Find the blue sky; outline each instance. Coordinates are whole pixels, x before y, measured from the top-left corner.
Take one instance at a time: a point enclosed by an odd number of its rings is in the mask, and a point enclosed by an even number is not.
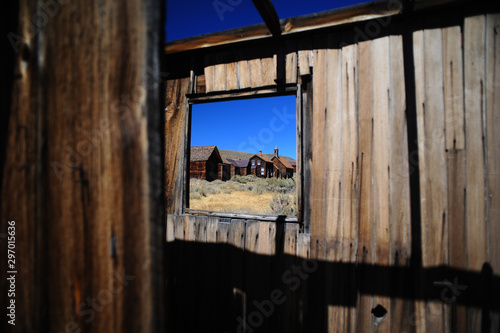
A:
[[[236,28],[263,22],[258,12],[253,5],[252,0],[167,0],[166,31],[166,40],[170,41],[218,31]],[[363,0],[273,0],[273,3],[280,19],[314,13],[331,9],[338,8],[370,1]]]
[[[192,105],[191,146],[198,146],[215,145],[221,149],[235,150],[253,153],[257,153],[261,150],[265,153],[273,153],[274,147],[278,146],[280,155],[296,158],[296,95],[229,101]]]
[[[296,143],[295,96],[284,96],[279,97],[252,99],[192,105],[192,129],[191,146],[197,146],[216,145],[221,149],[235,150],[256,153],[261,150],[265,153],[273,153],[274,147],[278,146],[280,155],[288,156],[296,159]],[[170,41],[264,22],[250,0],[167,0],[166,31],[166,40]],[[280,19],[297,16],[368,2],[367,0],[272,0]]]

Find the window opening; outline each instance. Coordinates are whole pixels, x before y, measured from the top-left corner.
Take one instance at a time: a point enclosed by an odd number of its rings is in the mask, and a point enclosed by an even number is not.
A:
[[[296,171],[297,159],[296,95],[285,96],[258,98],[196,104],[191,104],[190,154],[189,171],[189,198],[187,206],[188,210],[279,216],[277,215],[297,216],[297,183]]]

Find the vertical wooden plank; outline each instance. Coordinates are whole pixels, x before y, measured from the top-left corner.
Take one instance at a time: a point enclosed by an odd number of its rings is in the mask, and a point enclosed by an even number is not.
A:
[[[286,62],[286,83],[296,83],[297,81],[297,71],[298,67],[297,62],[297,56],[296,41],[292,40],[290,41],[285,42]]]
[[[313,98],[312,123],[312,147],[311,184],[309,200],[311,205],[311,257],[321,261],[325,260],[326,252],[325,234],[327,221],[326,216],[326,193],[325,188],[326,154],[325,137],[328,126],[325,121],[326,111],[326,99],[327,95],[326,84],[326,50],[323,48],[313,50],[316,56],[316,61],[312,80]],[[324,320],[321,315],[322,309],[331,297],[324,294],[323,289],[329,278],[324,272],[318,272],[314,277],[314,283],[311,283],[311,294],[315,301],[311,306],[311,310],[315,316],[311,328],[314,331],[322,331],[326,329]],[[315,47],[322,47],[323,42],[322,37],[318,37],[315,41]]]
[[[214,91],[225,91],[227,88],[227,82],[226,63],[226,59],[224,58],[224,54],[220,53],[217,53],[216,58],[216,62],[214,66],[214,88],[213,86]]]
[[[168,215],[167,216],[166,238],[166,241],[169,242],[173,242],[175,239],[175,215],[171,214],[170,214]]]
[[[295,292],[297,301],[297,312],[298,332],[309,332],[312,324],[310,318],[311,316],[309,304],[309,292],[308,283],[301,283],[299,287]],[[311,248],[311,238],[310,234],[300,233],[299,232],[297,240],[297,264],[302,264],[304,260],[310,260],[311,256],[310,250]]]
[[[410,201],[407,129],[404,67],[402,35],[392,35],[390,39],[390,88],[389,93],[390,103],[389,107],[390,159],[390,196],[391,244],[390,263],[391,267],[404,267],[408,266],[410,258]],[[390,332],[396,332],[409,331],[409,302],[399,296],[391,298],[390,311]],[[408,287],[405,283],[407,277],[403,274],[392,274],[392,284],[397,296],[403,294]]]
[[[226,64],[226,68],[227,74],[226,72],[227,78],[227,90],[235,90],[239,88],[238,83],[238,63],[236,62],[230,62]]]
[[[246,247],[245,243],[246,239],[246,222],[241,220],[231,220],[229,232],[228,244],[232,245],[231,254],[231,282],[233,285],[232,295],[231,318],[238,320],[234,321],[230,324],[231,332],[237,331],[241,322],[242,330],[244,333],[247,328],[246,324],[247,320],[246,303],[245,276],[244,251]]]
[[[185,96],[189,87],[189,78],[174,80],[168,80],[166,84],[165,129],[165,199],[166,213],[170,214],[174,213],[178,214],[182,214],[182,204],[183,182],[184,162],[183,158],[185,149],[185,132],[188,109],[186,110]]]
[[[286,298],[286,302],[282,306],[282,312],[281,320],[283,331],[293,333],[300,331],[298,325],[297,299],[296,292],[293,291],[284,283],[284,294]],[[299,228],[298,224],[285,223],[284,248],[284,252],[283,271],[284,273],[291,270],[296,263],[297,249],[297,240],[299,232]]]
[[[461,31],[459,26],[450,27],[442,29],[443,47],[444,94],[445,123],[446,131],[446,149],[464,149],[465,145],[463,95],[463,69],[461,40]]]
[[[184,265],[187,260],[188,260],[186,243],[184,242],[185,234],[185,222],[186,216],[180,215],[175,215],[175,236],[176,250],[173,268],[174,278],[172,279],[174,284],[172,286],[174,298],[177,300],[183,300],[185,296],[184,291],[187,287],[186,281],[184,275],[186,271]],[[184,318],[185,312],[183,311],[185,307],[185,303],[181,301],[178,301],[173,309],[174,313],[170,315],[175,319],[172,320],[175,329],[180,329],[182,323]]]
[[[48,260],[44,254],[44,231],[53,225],[54,216],[43,219],[45,208],[41,199],[48,194],[40,187],[40,181],[48,178],[49,174],[41,175],[40,150],[42,134],[37,119],[40,115],[35,97],[39,93],[37,87],[38,74],[36,69],[39,56],[34,50],[36,39],[31,37],[32,21],[33,15],[38,15],[38,2],[19,1],[3,9],[3,30],[9,40],[14,36],[20,38],[16,55],[10,44],[5,45],[2,54],[2,113],[0,117],[2,131],[0,143],[2,153],[0,191],[1,206],[0,211],[0,266],[2,270],[0,282],[0,305],[2,309],[2,320],[0,330],[4,332],[32,332],[41,330],[41,303],[46,308],[49,295],[46,291],[48,286],[43,280],[47,274],[43,267]],[[58,178],[52,178],[51,185],[61,193],[70,193],[69,188],[76,179],[66,168],[61,169],[61,164],[71,167],[61,160],[51,160],[51,173],[59,169]],[[15,269],[8,269],[8,249],[9,232],[13,231],[13,226],[15,230]],[[7,297],[10,284],[6,271],[17,270],[15,297]],[[11,299],[15,300],[16,321],[14,326],[7,323],[11,318],[7,317]],[[58,229],[59,237],[71,239],[63,230]],[[61,257],[59,252],[56,260],[51,257],[52,261],[60,261]],[[56,144],[62,146],[63,142],[59,139]],[[64,186],[58,185],[62,181],[66,181]],[[51,248],[60,244],[49,244]],[[15,31],[6,30],[8,26]],[[14,221],[12,226],[7,221]],[[79,281],[73,276],[71,280]]]
[[[260,227],[263,222],[253,221],[248,221],[246,226],[245,237],[244,257],[245,269],[245,284],[246,298],[245,307],[248,329],[255,330],[263,330],[266,323],[265,317],[261,314],[259,312],[254,303],[258,303],[262,298],[262,290],[263,289],[267,278],[262,275],[265,270],[263,258],[259,256],[260,246],[264,245],[264,240],[267,235],[261,235],[260,232],[265,232],[264,225],[262,229]]]
[[[303,38],[299,40],[298,45],[298,59],[299,73],[301,76],[310,74],[310,64],[309,59],[311,51],[311,43],[310,39],[306,38]]]
[[[486,86],[486,113],[488,156],[488,179],[489,207],[488,216],[490,232],[489,236],[490,250],[490,260],[494,275],[500,275],[500,166],[500,38],[498,31],[500,24],[500,14],[488,14],[486,18]],[[500,331],[500,315],[498,311],[496,312],[491,312],[492,331],[496,332]]]
[[[297,219],[304,222],[304,229],[306,229],[305,225],[310,225],[310,223],[305,222],[304,215],[305,208],[304,199],[304,171],[304,150],[305,146],[304,131],[304,114],[303,99],[302,84],[297,84],[296,101],[296,131],[297,135],[296,150],[297,163],[296,168],[296,189],[297,211]]]
[[[206,93],[206,89],[205,76],[204,74],[200,75],[197,75],[196,78],[196,89],[195,93],[199,94],[203,94]]]
[[[374,246],[373,231],[374,216],[373,212],[374,206],[373,167],[374,139],[373,126],[374,122],[373,115],[373,107],[374,103],[373,92],[373,72],[374,66],[372,62],[372,41],[363,41],[358,44],[359,74],[359,157],[359,214],[358,249],[358,264],[361,265],[359,281],[360,285],[359,289],[371,289],[372,279],[367,272],[366,268],[374,263]],[[373,307],[373,295],[369,295],[358,293],[357,322],[356,326],[358,331],[371,326],[371,310]]]
[[[277,56],[275,53],[273,57],[262,58],[262,85],[265,86],[270,85],[274,85],[276,84],[275,80],[277,79],[277,66],[276,62],[277,60]]]
[[[244,58],[243,59],[238,61],[237,65],[238,71],[238,84],[240,89],[243,89],[251,87],[249,62]]]
[[[413,33],[413,42],[415,77],[415,85],[418,141],[419,159],[419,173],[421,205],[421,240],[422,248],[427,242],[426,238],[427,234],[427,180],[425,133],[426,133],[425,122],[425,86],[424,63],[424,34],[422,29]],[[417,299],[415,302],[415,324],[417,333],[426,332],[426,314],[425,301]]]
[[[466,217],[465,212],[466,200],[465,191],[466,187],[465,146],[463,90],[464,86],[462,48],[462,37],[460,27],[456,26],[442,29],[443,41],[444,98],[447,167],[448,179],[448,206],[450,226],[449,231],[449,258],[448,262],[451,267],[467,270],[468,258],[467,250],[466,227]],[[456,313],[452,314],[451,323],[453,328],[460,332],[466,332],[466,307],[462,305],[456,305]]]
[[[341,226],[342,230],[341,247],[341,262],[354,264],[356,260],[356,256],[355,245],[356,241],[358,224],[357,209],[357,179],[358,136],[357,91],[357,44],[352,44],[342,48],[342,96],[342,123],[341,127],[342,135],[342,170],[341,191],[340,195],[341,201]],[[348,304],[352,303],[351,298],[354,297],[355,281],[354,271],[351,265],[341,266],[340,278],[349,281],[346,285],[345,280],[340,288],[340,298],[341,304]],[[352,307],[342,306],[341,322],[344,326],[344,331],[350,331],[354,330],[354,323],[355,313]]]
[[[469,264],[469,270],[477,272],[481,271],[483,263],[488,260],[488,256],[485,195],[485,175],[484,171],[485,161],[483,137],[483,118],[485,114],[485,94],[486,90],[485,55],[485,16],[465,17],[464,28],[464,64],[465,86],[466,145],[467,195],[467,213]],[[469,308],[468,315],[468,330],[473,331],[479,331],[481,326],[481,311],[476,308]]]
[[[389,166],[390,162],[389,149],[389,102],[388,98],[389,82],[389,58],[388,54],[389,46],[389,37],[384,37],[373,40],[372,48],[373,73],[374,110],[373,111],[374,123],[373,127],[374,137],[374,163],[373,167],[374,175],[374,226],[375,248],[375,265],[389,266],[390,244],[390,227]],[[379,332],[389,332],[389,323],[391,314],[387,313],[385,319],[378,323],[372,315],[372,326]],[[380,305],[386,309],[390,309],[390,298],[383,296],[375,296],[374,301],[374,307]],[[374,281],[375,285],[383,285],[388,283],[388,281],[383,281],[380,277]]]
[[[214,91],[214,81],[215,75],[213,61],[214,61],[213,56],[214,55],[209,54],[205,56],[205,65],[204,69],[205,79],[206,92],[208,93]]]
[[[312,257],[323,260],[325,257],[325,232],[326,228],[325,209],[325,136],[326,122],[325,124],[326,102],[326,79],[325,75],[326,69],[325,55],[326,51],[323,49],[315,50],[317,57],[315,72],[313,79],[313,92],[314,98],[312,120],[312,164],[311,173],[312,179],[310,196],[309,200],[311,204],[311,225]]]
[[[488,251],[486,233],[485,180],[484,168],[485,162],[483,139],[483,118],[485,114],[485,103],[484,99],[486,90],[485,56],[485,17],[482,15],[465,18],[464,30],[465,97],[467,168],[467,214],[470,269],[479,272],[484,262],[488,260]]]
[[[426,243],[423,243],[423,267],[434,267],[448,263],[448,222],[447,197],[447,178],[445,154],[445,133],[444,104],[443,87],[444,83],[443,74],[443,52],[442,33],[441,29],[424,30],[424,59],[425,91],[425,116],[424,120],[426,124],[425,133],[426,147],[427,191],[427,230]],[[428,302],[428,331],[435,332],[443,332],[447,331],[446,325],[448,321],[448,308],[441,300]]]
[[[262,61],[260,58],[256,58],[248,61],[249,65],[250,77],[250,84],[252,88],[259,87],[263,86],[263,78]]]
[[[233,304],[234,300],[232,283],[232,253],[233,249],[231,245],[227,243],[231,241],[229,237],[230,231],[230,223],[222,222],[218,222],[216,235],[217,247],[216,281],[215,288],[217,295],[215,299],[215,303],[217,311],[217,321],[214,329],[218,332],[229,332],[234,329]]]
[[[342,178],[343,164],[342,123],[344,114],[343,109],[344,98],[343,79],[346,74],[342,59],[342,49],[326,49],[326,76],[327,104],[325,120],[325,171],[325,193],[326,197],[325,208],[326,212],[325,231],[325,262],[330,263],[325,269],[325,292],[327,299],[328,330],[338,327],[341,331],[341,314],[343,309],[340,304],[340,292],[342,283],[339,278],[338,264],[342,259],[342,240],[343,234],[342,223],[343,219],[342,210]],[[316,63],[317,67],[323,62],[320,56]],[[330,42],[337,35],[328,35]]]

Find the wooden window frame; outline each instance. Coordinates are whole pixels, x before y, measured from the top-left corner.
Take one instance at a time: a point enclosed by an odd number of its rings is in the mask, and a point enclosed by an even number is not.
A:
[[[253,91],[251,95],[246,91],[235,91],[230,94],[224,93],[218,93],[207,96],[206,95],[200,96],[196,94],[187,94],[186,97],[187,116],[185,141],[185,145],[187,152],[183,155],[185,159],[184,163],[185,167],[183,185],[183,194],[182,213],[186,215],[214,216],[224,218],[266,221],[273,222],[278,222],[297,223],[304,224],[304,187],[304,176],[302,171],[304,166],[303,155],[304,148],[303,135],[303,121],[307,106],[303,102],[304,96],[307,92],[302,91],[301,83],[291,85],[287,85],[286,90],[270,89],[269,88]],[[296,134],[297,156],[296,160],[297,166],[296,178],[297,216],[287,216],[281,215],[275,216],[255,214],[220,212],[193,209],[189,208],[189,167],[190,169],[189,157],[191,134],[192,105],[225,101],[238,100],[246,100],[256,98],[278,97],[280,96],[295,96],[296,104]]]

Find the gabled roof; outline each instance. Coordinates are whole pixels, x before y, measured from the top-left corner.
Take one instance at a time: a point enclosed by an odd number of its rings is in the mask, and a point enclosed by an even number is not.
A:
[[[237,167],[247,167],[249,162],[249,160],[241,160],[227,159],[231,164]]]
[[[222,162],[222,163],[227,164],[232,164],[229,159],[228,159],[222,155],[221,154]]]
[[[284,158],[280,158],[279,156],[274,156],[272,159],[274,160],[275,158],[279,160],[286,168],[293,169],[292,165]]]
[[[190,160],[191,162],[204,161],[208,160],[214,151],[215,149],[215,153],[222,162],[222,159],[216,146],[192,146],[191,149],[190,156]]]
[[[257,157],[268,163],[273,163],[269,158],[263,155],[260,155],[256,154],[250,157],[250,159],[251,159],[256,156]]]

